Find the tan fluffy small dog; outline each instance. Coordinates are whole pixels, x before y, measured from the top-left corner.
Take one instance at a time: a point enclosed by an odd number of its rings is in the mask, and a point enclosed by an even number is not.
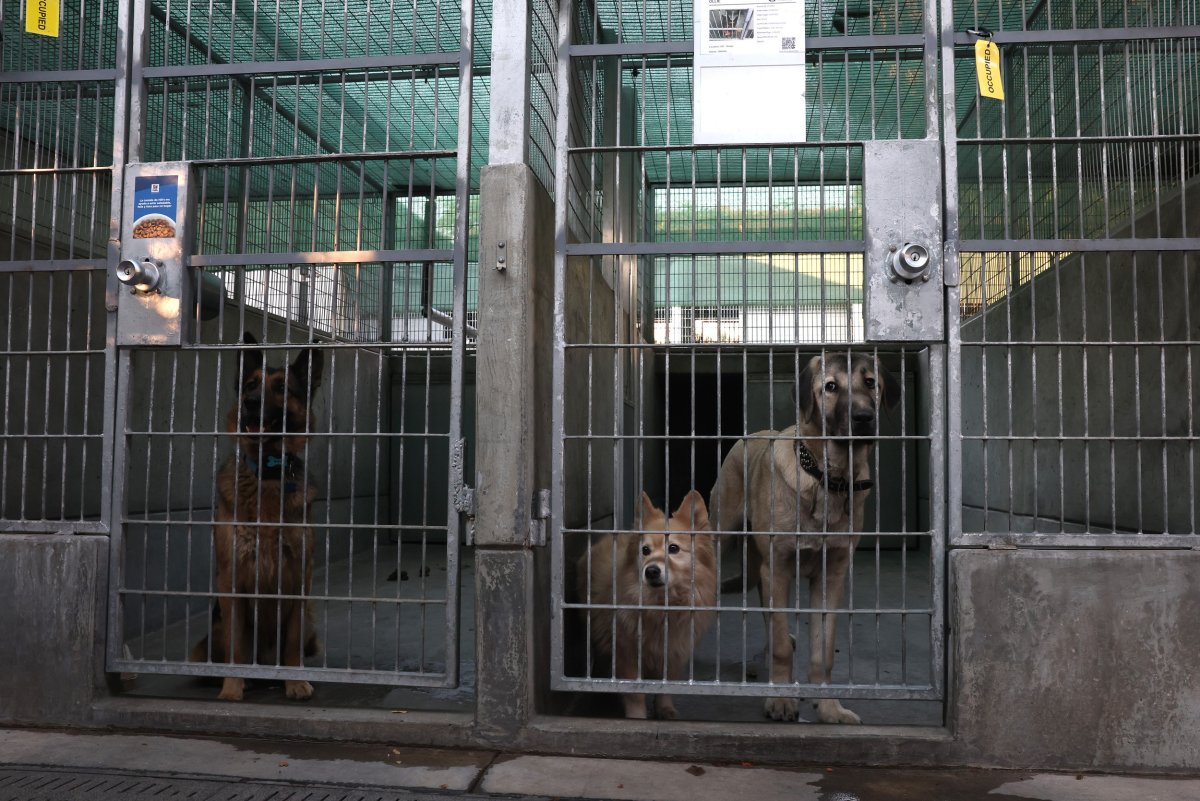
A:
[[[654,680],[686,678],[694,649],[712,623],[717,592],[716,554],[706,506],[701,495],[693,489],[669,519],[643,491],[637,512],[637,531],[602,536],[578,562],[579,597],[589,604],[616,604],[643,607],[638,609],[596,609],[589,612],[593,659],[599,665],[612,664],[616,678]],[[622,695],[627,718],[647,718],[646,696],[641,693]],[[655,708],[658,718],[676,719],[677,713],[670,695],[658,694]]]

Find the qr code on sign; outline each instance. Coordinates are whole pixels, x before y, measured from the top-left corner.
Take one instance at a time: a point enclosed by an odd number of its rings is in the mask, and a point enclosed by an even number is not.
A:
[[[796,37],[781,37],[782,45],[781,49],[784,51],[794,51],[796,48]]]

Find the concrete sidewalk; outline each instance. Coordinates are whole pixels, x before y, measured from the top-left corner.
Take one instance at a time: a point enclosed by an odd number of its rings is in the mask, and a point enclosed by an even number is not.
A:
[[[73,733],[3,728],[0,732],[0,801],[131,801],[185,798],[195,801],[383,801],[487,797],[613,799],[657,801],[908,801],[1195,801],[1200,798],[1200,779],[1027,773],[962,769],[936,771],[806,766],[795,770],[763,767],[740,762],[718,765],[587,758],[507,755],[496,752],[389,747],[384,745],[299,742],[129,734]]]

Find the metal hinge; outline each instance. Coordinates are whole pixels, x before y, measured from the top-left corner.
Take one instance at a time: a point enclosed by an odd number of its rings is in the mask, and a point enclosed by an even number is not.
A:
[[[547,529],[551,515],[551,495],[549,489],[542,489],[537,492],[533,499],[529,539],[532,546],[544,546],[547,542]]]
[[[450,456],[452,481],[451,491],[453,507],[460,514],[465,516],[464,537],[464,545],[471,546],[474,542],[474,526],[476,510],[475,501],[475,490],[464,483],[464,471],[465,439],[459,439],[452,444]]]

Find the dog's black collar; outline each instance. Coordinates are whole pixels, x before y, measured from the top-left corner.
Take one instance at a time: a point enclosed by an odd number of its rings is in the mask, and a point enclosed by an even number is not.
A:
[[[295,492],[301,488],[302,483],[299,479],[303,476],[304,470],[303,460],[296,456],[286,453],[281,456],[267,455],[261,465],[248,454],[243,453],[242,458],[247,468],[261,480],[266,481],[283,481],[285,493]]]
[[[825,487],[826,491],[833,493],[846,494],[852,489],[856,492],[872,489],[874,485],[873,480],[862,480],[851,483],[843,479],[826,476],[818,465],[815,457],[802,441],[797,441],[796,446],[797,459],[802,469]]]

